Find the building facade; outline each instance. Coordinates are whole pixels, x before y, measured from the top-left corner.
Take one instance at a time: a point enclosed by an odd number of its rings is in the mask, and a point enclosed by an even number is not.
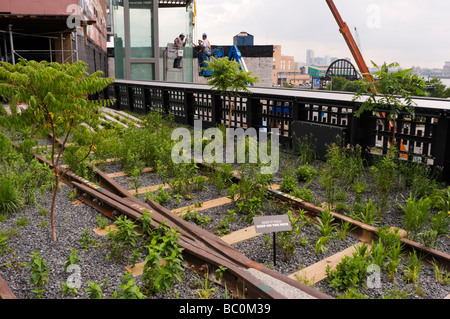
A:
[[[304,70],[300,69],[301,68],[296,69],[296,64],[293,56],[287,56],[282,54],[282,47],[279,45],[275,45],[274,48],[273,61],[273,65],[272,84],[276,86],[281,86],[285,85],[285,83],[296,86],[303,84],[309,83],[310,79],[309,74],[305,74]]]
[[[113,0],[114,42],[114,59],[115,75],[118,79],[141,80],[151,81],[158,80],[193,82],[193,43],[197,40],[193,38],[193,9],[192,0]],[[170,66],[174,58],[168,55],[169,49],[174,46],[174,41],[182,32],[186,36],[187,44],[183,51],[182,68],[176,70]]]
[[[14,63],[21,58],[29,60],[57,62],[62,63],[82,60],[89,64],[89,73],[101,70],[108,76],[107,43],[107,17],[105,0],[42,0],[38,1],[18,0],[0,1],[0,56],[2,61]]]

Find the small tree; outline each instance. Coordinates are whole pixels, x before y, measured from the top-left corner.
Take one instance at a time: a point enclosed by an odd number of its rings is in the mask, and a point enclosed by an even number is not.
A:
[[[3,62],[0,68],[0,95],[5,97],[12,96],[29,106],[20,114],[23,125],[31,127],[34,133],[43,136],[51,136],[52,140],[51,149],[51,160],[55,181],[55,187],[52,200],[51,211],[51,218],[52,240],[56,241],[55,221],[54,216],[56,198],[61,177],[67,172],[89,157],[94,148],[93,141],[87,147],[80,147],[80,151],[85,152],[81,159],[67,168],[60,174],[59,164],[62,158],[64,150],[70,136],[74,134],[83,127],[82,123],[91,124],[98,119],[99,110],[100,106],[107,106],[112,101],[93,101],[88,99],[88,95],[96,93],[108,86],[115,80],[111,78],[102,78],[103,73],[98,71],[90,75],[86,72],[88,65],[82,61],[78,61],[72,64],[67,63],[61,64],[44,61],[40,62],[21,60],[15,65]],[[58,143],[62,141],[62,145],[58,149]],[[56,140],[62,136],[62,140]],[[92,132],[92,141],[94,136]]]
[[[424,79],[412,73],[412,69],[399,69],[390,73],[391,68],[400,68],[398,63],[384,64],[380,67],[372,61],[373,66],[379,70],[374,73],[373,81],[367,78],[360,81],[362,85],[361,89],[356,93],[353,100],[357,100],[364,96],[367,96],[366,102],[365,100],[359,109],[354,114],[359,117],[366,111],[375,112],[383,112],[383,116],[394,126],[393,142],[395,145],[396,120],[402,112],[406,111],[410,115],[412,119],[415,119],[415,108],[416,104],[411,97],[416,96],[426,96]],[[385,110],[389,113],[384,114]]]
[[[240,69],[240,64],[235,61],[231,61],[226,57],[218,59],[214,58],[208,63],[208,67],[203,69],[207,71],[212,71],[211,77],[207,84],[211,86],[215,89],[226,95],[230,106],[228,127],[231,126],[232,111],[240,92],[251,93],[246,86],[259,82],[259,77],[251,77],[252,73]]]

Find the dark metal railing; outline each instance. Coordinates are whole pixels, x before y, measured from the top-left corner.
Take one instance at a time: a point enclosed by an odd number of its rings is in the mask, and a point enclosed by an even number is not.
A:
[[[140,114],[157,111],[157,112],[172,113],[176,122],[193,126],[195,120],[202,120],[203,128],[214,127],[220,124],[228,126],[229,122],[233,128],[246,128],[253,127],[258,130],[268,130],[279,127],[280,142],[293,147],[296,138],[311,127],[316,134],[323,135],[320,143],[332,142],[336,136],[326,136],[339,132],[348,144],[362,146],[386,155],[395,132],[396,141],[401,141],[403,157],[413,161],[423,162],[443,170],[441,176],[446,182],[450,182],[450,99],[416,98],[416,116],[414,120],[406,113],[400,114],[393,127],[382,115],[368,112],[360,117],[354,116],[354,112],[364,101],[353,101],[353,93],[339,92],[250,87],[252,94],[242,93],[233,107],[231,120],[229,116],[230,105],[225,95],[213,90],[207,85],[184,83],[154,82],[116,80],[116,82],[103,93],[103,97],[117,99],[114,108],[121,110],[127,110]],[[296,131],[296,127],[304,128]]]

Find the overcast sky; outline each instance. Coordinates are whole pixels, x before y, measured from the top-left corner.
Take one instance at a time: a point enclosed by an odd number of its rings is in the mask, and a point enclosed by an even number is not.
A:
[[[231,45],[234,36],[243,30],[255,36],[255,45],[263,45],[267,44],[282,45],[282,54],[293,55],[298,62],[305,62],[307,49],[313,49],[316,56],[351,57],[351,53],[338,29],[338,25],[325,1],[324,0],[197,0],[197,26],[198,34],[207,32],[212,45]],[[450,0],[334,0],[343,19],[353,32],[356,26],[363,55],[370,68],[370,59],[378,64],[396,62],[406,68],[417,66],[432,68],[442,68],[445,61],[450,61]]]

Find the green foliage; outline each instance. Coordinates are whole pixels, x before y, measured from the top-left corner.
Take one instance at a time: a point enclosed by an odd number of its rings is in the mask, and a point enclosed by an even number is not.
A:
[[[398,172],[398,166],[395,161],[393,156],[388,155],[377,159],[374,165],[370,168],[370,172],[373,180],[376,191],[381,201],[380,206],[380,211],[383,212],[386,207],[388,198],[395,184],[395,182]]]
[[[415,104],[411,96],[425,96],[425,83],[423,79],[413,73],[413,69],[397,69],[399,70],[391,73],[390,69],[399,67],[398,63],[384,64],[379,66],[372,62],[373,66],[379,70],[374,73],[373,82],[366,78],[361,81],[363,88],[355,95],[354,100],[357,100],[364,95],[369,93],[368,98],[355,113],[358,117],[366,111],[380,111],[387,110],[387,120],[396,120],[402,111],[407,111],[414,119],[415,115]]]
[[[207,215],[204,217],[203,217],[199,214],[197,210],[191,210],[189,209],[183,217],[183,219],[187,221],[191,221],[200,226],[203,227],[207,226],[210,222],[211,220],[209,216]]]
[[[280,184],[280,191],[289,194],[295,190],[298,186],[298,182],[294,171],[288,168],[283,171],[282,176],[283,176],[282,180]]]
[[[149,193],[149,198],[154,201],[161,205],[163,205],[170,201],[172,198],[170,192],[163,190],[165,189],[161,186],[160,186],[157,191],[150,194]]]
[[[296,143],[296,150],[299,156],[300,165],[309,165],[313,163],[317,159],[316,140],[314,140],[312,134],[311,136],[295,137],[294,136]]]
[[[21,114],[13,117],[20,117],[20,122],[22,129],[26,127],[30,128],[31,135],[39,134],[47,136],[51,133],[52,139],[52,144],[50,161],[53,167],[57,167],[64,153],[66,143],[71,135],[76,135],[79,130],[84,130],[82,123],[91,124],[98,116],[100,107],[110,105],[111,101],[95,101],[87,99],[87,96],[98,92],[112,83],[114,79],[108,78],[102,78],[102,72],[98,71],[89,75],[87,71],[88,65],[82,61],[78,61],[72,64],[67,63],[61,64],[46,61],[38,62],[21,59],[14,65],[4,62],[0,70],[0,97],[12,97],[29,105]],[[52,201],[51,213],[52,239],[56,241],[54,210],[54,201]],[[56,198],[60,176],[56,169],[54,173],[55,183],[53,198]],[[87,158],[94,147],[91,142],[85,155],[80,162]],[[58,149],[56,138],[62,136],[63,147]],[[71,170],[73,166],[66,169]],[[74,165],[79,165],[78,161]]]
[[[417,201],[410,198],[407,201],[406,205],[402,207],[404,214],[403,221],[403,225],[404,229],[408,232],[408,238],[414,241],[416,240],[428,221],[431,209],[432,204],[430,199],[428,198],[421,199]]]
[[[0,177],[0,210],[7,214],[12,213],[17,211],[25,205],[24,201],[19,191],[15,186],[12,180],[8,178],[4,177]]]
[[[143,281],[147,294],[151,294],[170,290],[177,281],[182,282],[181,274],[185,271],[181,265],[183,258],[182,253],[183,249],[177,243],[179,239],[180,235],[175,229],[167,229],[167,225],[161,224],[154,232],[150,242],[146,247],[148,251],[148,254],[145,260],[143,275]]]
[[[364,223],[370,225],[375,226],[380,222],[379,211],[376,204],[374,203],[372,199],[369,199],[369,201],[366,201],[364,206],[362,206],[362,210],[360,211],[353,212],[352,216],[351,217]]]
[[[321,215],[320,217],[316,217],[316,219],[318,223],[316,226],[318,229],[322,237],[331,237],[333,232],[336,228],[338,226],[334,225],[333,226],[334,219],[335,220],[330,210],[326,209],[324,210],[323,210]]]
[[[127,260],[130,256],[127,256],[127,252],[133,248],[137,247],[139,242],[140,234],[136,230],[137,225],[133,221],[129,220],[126,216],[122,217],[118,217],[114,223],[117,229],[110,230],[107,235],[107,239],[110,245],[111,257],[117,261],[121,261],[123,259]]]
[[[311,166],[309,165],[302,165],[300,166],[299,166],[295,173],[297,173],[296,174],[298,181],[303,181],[308,183],[312,181],[318,173],[318,171]]]
[[[336,91],[355,92],[355,93],[359,91],[364,89],[363,84],[359,81],[351,81],[343,77],[335,76],[329,84],[327,84],[327,89],[329,90]]]
[[[64,267],[65,271],[71,265],[77,264],[81,259],[80,258],[77,254],[80,251],[76,250],[70,249],[71,253],[67,259],[66,260]]]
[[[247,86],[259,82],[259,77],[252,77],[251,72],[247,72],[243,70],[240,70],[240,64],[235,61],[230,61],[227,56],[218,60],[214,58],[208,63],[208,67],[203,69],[206,71],[213,71],[207,83],[209,85],[214,89],[219,91],[227,96],[230,105],[229,118],[229,128],[231,125],[232,106],[236,104],[236,99],[239,95],[240,92],[251,93]]]
[[[369,264],[365,257],[355,253],[352,257],[345,256],[337,266],[335,270],[331,270],[329,264],[326,269],[327,277],[330,286],[337,291],[344,291],[350,288],[356,288],[362,285],[366,281],[367,277],[367,268]]]
[[[414,251],[409,253],[407,263],[405,264],[404,275],[407,282],[411,282],[417,284],[418,284],[418,282],[419,276],[423,268],[423,266],[422,262],[418,256],[417,257],[416,251]]]
[[[135,278],[131,278],[132,274],[128,273],[122,277],[123,283],[117,288],[121,291],[119,293],[116,289],[113,294],[113,299],[145,299],[145,295],[140,291],[140,287],[136,285],[136,280]]]
[[[41,250],[30,255],[30,260],[27,264],[28,267],[30,267],[30,284],[38,287],[42,288],[48,283],[49,277],[49,270],[47,266],[47,262],[42,259],[39,255]]]
[[[108,282],[108,278],[105,278],[102,284],[99,284],[96,282],[87,281],[88,287],[87,289],[86,287],[86,293],[90,294],[89,295],[89,299],[103,299],[103,290],[105,286],[106,286]]]

